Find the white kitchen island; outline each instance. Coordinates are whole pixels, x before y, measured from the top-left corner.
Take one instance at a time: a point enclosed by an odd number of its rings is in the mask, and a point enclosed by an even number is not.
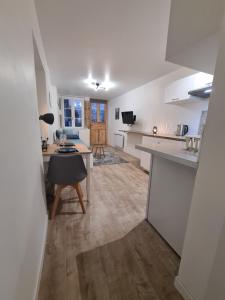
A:
[[[160,234],[181,257],[186,227],[188,218],[192,195],[198,163],[198,158],[197,154],[191,153],[183,149],[185,145],[183,142],[183,146],[177,146],[173,144],[168,144],[160,143],[162,144],[142,145],[136,145],[136,149],[149,153],[151,156],[151,163],[149,179],[149,190],[147,202],[146,218]]]

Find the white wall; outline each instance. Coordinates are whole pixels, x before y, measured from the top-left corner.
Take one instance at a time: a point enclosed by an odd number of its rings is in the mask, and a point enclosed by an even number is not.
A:
[[[41,137],[45,138],[49,138],[48,143],[53,143],[53,136],[56,130],[60,127],[59,124],[58,96],[57,89],[55,86],[51,85],[49,81],[46,80],[45,72],[43,68],[42,70],[39,69],[35,71],[36,79],[37,96],[38,104],[38,111],[39,115],[42,115],[48,113],[48,112],[53,113],[54,117],[54,123],[50,126],[46,123],[42,121],[39,122],[40,128],[40,133]]]
[[[37,287],[38,278],[40,269],[47,226],[47,217],[45,203],[45,194],[43,184],[43,172],[42,155],[40,145],[40,131],[38,115],[32,36],[32,28],[38,45],[42,49],[41,40],[38,34],[38,29],[34,14],[33,2],[29,0],[14,1],[10,0],[2,0],[0,14],[0,97],[1,101],[0,118],[1,137],[0,158],[0,231],[1,240],[0,245],[0,299],[9,300],[27,300],[34,299]],[[43,50],[40,54],[43,58]]]
[[[185,66],[190,68],[194,68],[200,71],[209,73],[214,74],[217,55],[218,53],[219,36],[216,32],[215,34],[208,36],[202,40],[200,40],[196,43],[192,44],[192,46],[187,48],[181,52],[173,54],[167,52],[166,60],[172,62],[176,64]],[[201,55],[195,55],[199,53]],[[176,36],[176,34],[173,35]]]
[[[49,109],[47,99],[46,79],[45,73],[44,69],[39,67],[40,68],[35,68],[36,82],[37,93],[38,107],[38,111],[39,115],[42,115],[49,111]],[[40,122],[41,134],[41,135],[43,138],[48,137],[49,133],[49,125],[42,121]]]
[[[214,73],[219,44],[219,37],[218,33],[220,29],[220,25],[223,17],[223,13],[225,6],[225,0],[187,0],[189,1],[172,0],[171,3],[170,17],[168,35],[166,54],[166,60],[174,63],[201,71],[213,74]]]
[[[53,125],[49,126],[49,143],[52,142],[53,136],[56,130],[60,128],[59,113],[58,103],[58,99],[59,97],[58,92],[56,87],[51,85],[49,89],[51,105],[51,107],[49,107],[49,111],[53,113],[54,115],[54,121]]]
[[[53,134],[55,130],[59,128],[59,120],[58,99],[58,95],[57,88],[51,84],[50,75],[46,59],[39,27],[36,12],[34,16],[34,21],[36,25],[33,29],[33,36],[34,36],[33,40],[34,54],[35,68],[36,86],[37,90],[38,110],[39,115],[47,113],[53,113],[55,119],[53,125],[50,126],[43,121],[39,122],[41,130],[40,135],[45,138],[49,137],[49,143],[53,143]]]
[[[225,290],[224,286],[225,270],[225,189],[224,181],[225,163],[225,136],[224,132],[225,116],[225,86],[224,82],[225,74],[225,17],[221,37],[221,45],[215,71],[214,84],[214,92],[210,101],[208,117],[201,148],[199,166],[196,178],[186,235],[180,268],[176,283],[178,288],[183,292],[184,296],[190,295],[184,299],[205,300],[221,300],[225,299]]]
[[[173,81],[195,73],[193,70],[183,68],[151,82],[109,101],[109,115],[108,136],[109,144],[114,145],[114,133],[120,129],[130,129],[127,125],[122,124],[122,119],[120,113],[120,120],[115,120],[115,108],[120,107],[120,112],[128,110],[133,110],[137,118],[136,125],[132,126],[132,129],[145,130],[143,131],[151,132],[154,125],[158,126],[159,133],[170,134],[174,134],[178,123],[181,123],[190,125],[190,134],[197,134],[201,114],[202,110],[207,110],[208,105],[207,101],[200,101],[193,103],[178,105],[164,104],[164,90],[166,85]],[[141,138],[136,136],[129,135],[129,142],[125,134],[126,139],[125,142],[125,151],[138,157],[140,157],[139,151],[134,149],[134,145],[141,142]]]

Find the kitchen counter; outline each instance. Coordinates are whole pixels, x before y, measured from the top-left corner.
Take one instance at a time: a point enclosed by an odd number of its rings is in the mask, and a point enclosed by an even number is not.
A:
[[[183,245],[192,196],[193,189],[198,165],[198,155],[194,153],[184,150],[185,143],[176,142],[174,143],[169,143],[163,140],[161,143],[143,144],[136,145],[135,148],[144,152],[150,157],[149,170],[149,189],[147,203],[146,218],[152,225],[177,253],[178,255],[182,256]]]
[[[136,145],[135,148],[142,151],[153,154],[156,156],[164,158],[184,165],[189,167],[196,168],[197,170],[198,164],[198,154],[193,153],[188,151],[184,149],[179,148],[173,145],[172,145],[161,143],[162,144],[142,145]]]
[[[177,141],[185,141],[185,137],[183,136],[169,135],[159,134],[155,134],[143,131],[133,130],[119,130],[117,131],[129,134],[135,134],[145,136],[157,138],[172,140]]]

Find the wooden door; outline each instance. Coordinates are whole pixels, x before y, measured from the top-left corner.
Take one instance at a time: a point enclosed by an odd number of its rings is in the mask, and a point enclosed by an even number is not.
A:
[[[91,145],[98,144],[98,130],[94,129],[91,125],[91,130],[90,139],[91,139],[90,143]]]
[[[90,106],[91,111],[91,115],[90,136],[90,144],[92,145],[97,144],[106,145],[107,143],[107,101],[91,99],[91,108]]]
[[[99,129],[98,134],[98,138],[99,140],[98,139],[99,144],[101,144],[105,145],[106,143],[106,131],[103,127],[102,129]]]

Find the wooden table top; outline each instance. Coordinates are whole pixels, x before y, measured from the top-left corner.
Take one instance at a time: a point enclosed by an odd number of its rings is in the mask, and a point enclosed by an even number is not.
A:
[[[68,148],[75,148],[80,152],[68,153],[71,155],[87,154],[91,154],[92,152],[88,147],[83,144],[77,144]],[[47,150],[48,151],[42,151],[42,155],[45,156],[60,155],[64,155],[66,154],[57,153],[56,150],[60,148],[58,145],[54,144],[49,144]]]

